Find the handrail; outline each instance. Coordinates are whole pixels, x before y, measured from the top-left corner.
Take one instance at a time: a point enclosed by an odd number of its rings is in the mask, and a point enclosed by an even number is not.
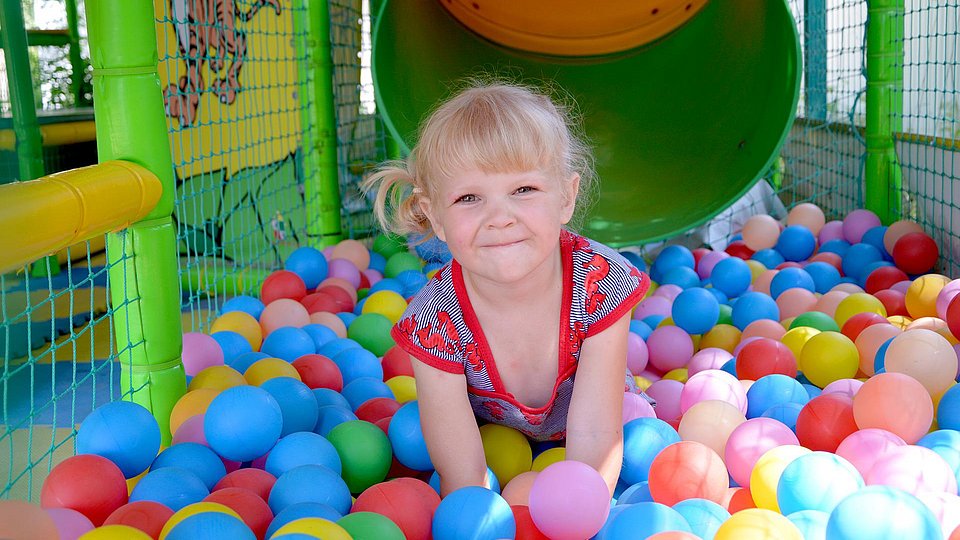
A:
[[[71,245],[105,233],[121,229],[143,218],[155,207],[162,193],[161,183],[155,175],[143,167],[130,162],[117,160],[49,175],[36,180],[0,185],[0,274],[14,270],[32,261]]]
[[[64,122],[49,124],[41,124],[39,128],[42,146],[47,147],[87,142],[96,140],[96,125],[94,120],[78,122]],[[12,151],[16,149],[16,136],[13,129],[0,129],[0,150]]]

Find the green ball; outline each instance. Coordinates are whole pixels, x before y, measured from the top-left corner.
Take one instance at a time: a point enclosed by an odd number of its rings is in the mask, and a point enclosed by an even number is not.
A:
[[[342,463],[342,477],[352,493],[359,494],[369,487],[384,480],[391,466],[393,457],[391,444],[385,432],[372,423],[360,420],[340,423],[328,433],[327,438],[337,451]]]
[[[822,312],[816,311],[810,311],[799,315],[791,322],[790,329],[801,327],[811,327],[819,330],[823,332],[827,331],[840,332],[840,328],[834,319],[830,316]]]
[[[725,304],[720,304],[719,307],[720,308],[718,320],[716,324],[725,324],[733,326],[732,317],[732,306]]]
[[[347,332],[347,337],[357,342],[364,348],[381,358],[395,343],[390,333],[393,323],[386,317],[378,313],[367,313],[357,316],[351,323]]]
[[[392,521],[384,515],[372,512],[356,512],[349,514],[338,520],[337,524],[347,531],[354,540],[405,540],[405,536],[401,529]]]
[[[415,270],[420,271],[422,268],[422,261],[416,254],[409,252],[401,252],[393,255],[388,258],[385,266],[384,277],[390,278],[394,278],[400,273],[406,270]]]
[[[401,235],[391,234],[380,235],[375,238],[371,249],[388,259],[394,254],[408,251],[408,247],[405,240]]]

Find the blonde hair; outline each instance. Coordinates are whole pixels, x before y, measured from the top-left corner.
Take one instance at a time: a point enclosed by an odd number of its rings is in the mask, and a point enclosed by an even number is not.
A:
[[[416,233],[428,240],[433,234],[429,221],[420,208],[421,198],[434,195],[439,184],[462,170],[476,169],[489,174],[537,170],[554,176],[564,182],[575,174],[580,175],[580,186],[576,202],[577,212],[572,223],[576,222],[594,194],[595,176],[592,156],[575,120],[575,107],[562,105],[530,87],[505,82],[473,83],[437,107],[421,125],[419,140],[406,160],[385,163],[363,182],[362,189],[368,193],[375,190],[374,212],[383,229],[400,234]]]

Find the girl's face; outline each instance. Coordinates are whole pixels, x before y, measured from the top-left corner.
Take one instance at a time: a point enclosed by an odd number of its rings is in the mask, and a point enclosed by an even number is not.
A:
[[[573,214],[579,182],[579,175],[561,180],[538,171],[511,173],[487,173],[476,170],[464,170],[437,188],[432,199],[423,199],[422,208],[429,219],[436,235],[447,243],[451,252],[466,272],[493,283],[516,284],[553,261],[552,256],[559,251],[559,237],[562,226],[569,222]]]

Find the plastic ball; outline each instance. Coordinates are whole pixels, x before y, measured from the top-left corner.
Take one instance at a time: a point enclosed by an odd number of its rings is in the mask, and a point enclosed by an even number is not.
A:
[[[839,332],[825,331],[813,336],[804,344],[798,359],[798,367],[811,382],[822,388],[836,380],[847,378],[853,378],[856,374],[860,364],[859,354],[854,342]]]
[[[258,320],[264,307],[264,303],[259,299],[252,296],[242,295],[238,295],[227,300],[221,307],[221,316],[233,312],[242,312],[251,316],[254,320]]]
[[[268,303],[262,313],[260,319],[260,325],[264,336],[279,328],[287,326],[297,327],[301,327],[311,323],[311,319],[310,315],[305,307],[297,301],[289,298],[281,298]]]
[[[129,497],[130,502],[145,501],[152,501],[162,504],[175,512],[189,505],[200,501],[210,493],[203,480],[194,473],[184,468],[171,466],[152,470],[142,477],[133,489]]]
[[[809,229],[802,225],[790,225],[781,231],[775,247],[776,250],[782,254],[786,261],[805,261],[813,254],[816,248],[816,239],[814,233]]]
[[[809,454],[810,450],[802,446],[790,445],[781,445],[766,451],[756,462],[751,472],[749,482],[749,489],[758,508],[780,512],[777,500],[777,489],[782,473],[790,463],[801,456]]]
[[[819,243],[822,245],[834,239],[843,239],[843,222],[839,220],[833,220],[827,222],[818,234]]]
[[[208,490],[212,488],[226,473],[224,464],[219,457],[208,447],[202,444],[191,442],[185,442],[169,447],[159,454],[152,464],[150,470],[155,471],[167,467],[179,467],[194,473],[197,477],[201,479]]]
[[[125,478],[131,478],[138,475],[147,469],[159,450],[161,439],[160,430],[156,420],[150,412],[141,405],[127,401],[116,401],[99,406],[84,419],[79,428],[76,442],[78,454],[94,454],[107,458],[119,467]]]
[[[797,287],[784,290],[776,298],[776,303],[780,311],[781,318],[785,320],[796,317],[803,314],[814,310],[818,300],[817,296],[813,292],[803,288]]]
[[[753,508],[740,511],[735,513],[719,527],[714,537],[715,540],[803,540],[803,536],[793,523],[785,517],[777,512],[761,508]]]
[[[752,281],[752,276],[749,266],[741,259],[734,257],[728,257],[716,263],[711,274],[711,280],[713,287],[719,290],[729,297],[736,297],[746,292]]]
[[[0,500],[0,537],[14,539],[35,540],[55,539],[60,537],[57,525],[52,516],[43,508],[39,505],[19,500]]]
[[[796,431],[799,440],[802,445],[812,450],[818,450],[834,452],[843,439],[858,429],[853,414],[853,400],[843,394],[821,394],[804,405],[797,420]]]
[[[781,512],[785,515],[805,510],[815,510],[828,513],[847,496],[855,492],[864,486],[864,481],[859,472],[848,461],[834,454],[825,452],[813,452],[797,457],[783,471],[777,484],[777,501]]]
[[[515,535],[516,526],[512,511],[506,501],[499,495],[487,489],[475,486],[470,486],[456,490],[445,497],[435,511],[432,523],[432,536],[437,540],[483,539],[488,538],[507,538]]]
[[[49,508],[45,510],[54,523],[58,532],[60,540],[75,540],[85,533],[95,529],[90,520],[78,511],[67,508]]]
[[[350,534],[352,538],[373,538],[387,540],[406,540],[403,532],[395,523],[385,516],[371,512],[352,512],[336,522],[340,526]]]
[[[239,540],[255,540],[256,536],[238,516],[220,512],[204,512],[188,516],[171,528],[166,536],[167,540],[186,540],[194,538],[210,537],[214,535],[223,535],[220,537],[235,538]]]
[[[860,242],[864,233],[871,228],[882,225],[880,219],[876,214],[869,210],[863,209],[857,209],[847,214],[843,221],[843,238],[852,244]]]
[[[942,290],[950,281],[948,277],[937,274],[927,274],[917,278],[910,284],[905,292],[904,303],[911,318],[930,317],[937,317],[936,300]]]
[[[417,399],[416,384],[414,377],[404,375],[400,375],[391,378],[385,381],[386,385],[392,393],[395,399],[400,403],[405,403]]]
[[[746,326],[755,321],[761,319],[766,319],[779,320],[780,317],[779,310],[775,302],[770,296],[757,292],[749,292],[742,295],[733,306],[732,318],[734,326],[742,331]]]
[[[747,407],[746,394],[741,384],[735,377],[721,370],[707,370],[698,373],[688,379],[681,392],[680,403],[681,412],[684,413],[697,403],[709,400],[720,400],[731,404],[745,414]]]
[[[867,293],[854,293],[841,300],[838,305],[834,314],[834,318],[840,328],[852,317],[858,314],[865,313],[874,313],[886,318],[887,313],[883,304],[873,296]]]
[[[415,470],[426,471],[434,469],[429,456],[420,423],[419,405],[417,401],[412,401],[401,406],[391,418],[388,432],[388,436],[392,445],[397,460],[405,466]],[[505,484],[510,480],[504,480]],[[529,471],[529,462],[527,468]]]
[[[104,522],[103,526],[116,525],[125,525],[144,532],[151,538],[158,538],[164,525],[173,515],[174,511],[160,503],[152,501],[139,501],[126,504],[114,511]]]
[[[433,515],[440,503],[440,497],[435,491],[422,481],[410,478],[400,478],[372,486],[358,496],[352,510],[354,512],[366,511],[384,515],[399,526],[408,540],[426,540],[430,538]]]
[[[691,532],[690,526],[679,512],[668,506],[654,502],[641,502],[628,505],[624,509],[617,512],[610,521],[603,528],[603,538],[611,540],[624,540],[634,538],[648,538],[658,533],[669,531]]]
[[[325,438],[317,434],[309,432],[291,433],[280,439],[270,452],[265,463],[265,470],[274,476],[278,477],[298,466],[309,464],[322,465],[339,474],[342,472],[342,463],[336,448]]]
[[[668,446],[660,452],[652,462],[649,475],[649,488],[654,501],[670,506],[687,499],[700,498],[719,503],[725,495],[728,485],[727,471],[720,456],[704,444],[694,441],[681,441]]]
[[[281,377],[292,378],[299,381],[299,374],[289,361],[273,357],[268,357],[257,360],[244,371],[244,377],[248,384],[252,386],[258,386],[271,379]]]
[[[750,216],[744,224],[742,230],[743,240],[747,247],[754,251],[767,248],[772,248],[776,245],[778,237],[781,233],[780,229],[780,225],[775,219],[768,215],[762,214]]]
[[[698,498],[691,498],[676,503],[673,507],[688,523],[695,538],[713,538],[720,525],[732,515],[722,506],[709,500]],[[687,534],[679,531],[673,531],[679,534]],[[680,536],[676,538],[686,538]]]
[[[535,480],[540,471],[531,470],[518,475],[502,488],[501,496],[512,506],[519,505],[525,506],[529,506],[529,496]]]
[[[663,372],[685,366],[693,356],[694,346],[690,335],[682,329],[676,326],[662,326],[655,329],[646,342],[649,356],[649,363]]]
[[[912,329],[894,337],[886,351],[884,358],[884,365],[887,372],[905,373],[920,382],[931,396],[941,395],[953,383],[958,371],[958,361],[957,354],[946,338],[933,331],[924,329]]]
[[[220,503],[200,501],[196,503],[190,504],[175,512],[171,517],[164,525],[159,537],[163,539],[167,538],[175,527],[188,518],[202,514],[209,513],[218,513],[228,515],[240,520],[240,516],[231,508]]]
[[[224,476],[214,487],[212,491],[233,487],[242,488],[253,492],[265,500],[266,500],[276,481],[276,477],[265,470],[254,468],[245,468],[233,471]]]
[[[333,361],[326,357],[318,354],[307,354],[296,359],[291,364],[296,370],[301,380],[307,387],[312,389],[323,388],[328,388],[338,392],[343,388],[343,379],[338,367]]]
[[[231,331],[241,335],[249,343],[251,350],[255,351],[259,349],[262,342],[262,337],[263,331],[257,319],[243,311],[231,311],[223,314],[214,321],[210,329],[211,333],[218,333],[222,331]],[[224,357],[225,361],[228,357]]]
[[[319,283],[327,277],[328,273],[328,263],[322,252],[312,247],[300,247],[292,252],[286,259],[284,263],[284,268],[300,277],[307,289],[315,289]]]
[[[681,415],[680,406],[680,396],[683,386],[682,382],[666,379],[653,382],[645,392],[658,402],[655,411],[658,418],[667,422],[675,422],[679,420]]]
[[[773,448],[784,445],[799,445],[797,437],[789,427],[774,419],[760,417],[747,420],[733,430],[728,438],[724,451],[725,462],[731,477],[739,485],[745,486],[749,485],[751,472],[757,461],[764,453]]]
[[[676,325],[690,334],[702,334],[711,329],[717,322],[719,315],[719,303],[712,293],[700,287],[693,287],[683,291],[673,302],[671,313]]]
[[[537,528],[551,538],[560,540],[567,539],[572,540],[592,537],[603,526],[610,509],[608,487],[603,477],[589,465],[576,461],[560,461],[549,466],[536,475],[529,493],[529,502],[530,514]]]
[[[387,258],[386,264],[384,270],[384,276],[388,278],[393,278],[401,272],[405,270],[420,270],[422,264],[420,259],[416,254],[404,251],[395,253]]]
[[[678,427],[678,432],[682,440],[691,441],[696,441],[704,444],[719,455],[724,454],[724,449],[730,434],[736,427],[746,421],[744,414],[739,408],[725,401],[713,400],[699,402],[695,404],[683,414]]]
[[[653,418],[639,418],[624,424],[624,442],[623,463],[621,471],[621,479],[630,484],[634,484],[647,480],[652,462],[658,453],[669,445],[680,441],[680,436],[675,429],[662,420]]]
[[[856,468],[863,478],[867,477],[877,461],[893,448],[906,445],[902,438],[885,430],[873,428],[863,428],[848,435],[837,448],[835,452],[837,456],[844,458]]]
[[[867,485],[886,485],[896,487],[914,495],[927,491],[957,494],[957,480],[953,470],[944,458],[929,448],[912,445],[892,447],[876,461],[865,478]]]
[[[326,504],[342,514],[346,514],[349,510],[351,505],[351,498],[349,489],[343,479],[335,472],[321,465],[307,464],[291,469],[278,478],[270,493],[268,502],[275,515],[282,511],[290,505],[303,502],[310,502]]]
[[[897,240],[891,253],[896,266],[908,274],[922,274],[932,270],[939,257],[939,250],[935,241],[929,236],[922,232],[912,232],[902,236]]]
[[[795,378],[797,371],[797,362],[791,350],[784,343],[765,338],[759,338],[745,345],[739,352],[736,358],[736,372],[741,379],[756,380],[771,374],[780,374]]]
[[[816,205],[812,203],[802,203],[793,207],[789,212],[787,216],[787,225],[801,225],[805,227],[816,236],[824,226],[826,222],[823,211]]]
[[[96,526],[100,526],[111,513],[128,502],[126,482],[122,470],[112,461],[99,455],[81,454],[67,458],[54,467],[43,482],[40,495],[40,504],[46,508],[69,508],[80,512]]]
[[[204,421],[204,432],[210,446],[221,456],[236,461],[249,461],[265,454],[278,440],[282,431],[283,418],[280,406],[270,393],[260,388],[249,386],[242,386],[225,390],[212,401],[205,414]]]
[[[257,538],[264,538],[267,529],[274,517],[272,512],[266,502],[256,494],[248,490],[234,487],[213,492],[205,498],[204,502],[220,504],[234,511],[249,528]]]
[[[344,422],[331,430],[327,437],[338,453],[343,466],[343,480],[352,493],[359,493],[371,486],[383,481],[390,469],[391,460],[393,456],[387,435],[372,423],[359,420]]]
[[[828,521],[827,538],[839,540],[858,540],[864,538],[883,540],[892,540],[906,538],[921,540],[932,540],[942,538],[940,526],[932,512],[917,497],[898,489],[886,486],[869,486],[848,497],[837,506]]]
[[[724,251],[731,256],[745,260],[750,258],[755,252],[746,245],[743,240],[736,240],[727,245]]]
[[[924,387],[912,377],[899,373],[889,372],[876,375],[867,380],[854,398],[854,417],[859,428],[875,428],[882,429],[897,435],[910,444],[916,443],[930,429],[934,412],[932,400]]]
[[[200,372],[203,368],[219,365],[224,365],[224,358],[223,351],[215,339],[206,334],[198,332],[188,332],[183,335],[183,348],[182,359],[186,375],[193,376]]]
[[[480,433],[488,466],[492,469],[499,480],[505,484],[518,474],[530,470],[532,463],[532,451],[526,437],[518,431],[508,427],[495,424],[488,424],[480,427]]]
[[[138,529],[125,525],[107,525],[102,527],[98,527],[82,535],[78,540],[149,540],[152,538]]]

